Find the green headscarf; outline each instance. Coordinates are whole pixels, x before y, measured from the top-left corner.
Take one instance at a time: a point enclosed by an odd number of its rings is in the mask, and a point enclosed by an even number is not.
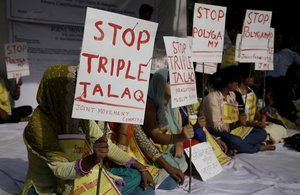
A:
[[[80,132],[79,123],[80,119],[72,119],[71,117],[75,91],[76,81],[76,66],[60,65],[55,65],[48,68],[45,72],[40,83],[37,95],[38,106],[34,111],[30,120],[24,131],[23,137],[26,145],[41,155],[48,158],[55,157],[63,157],[62,160],[66,160],[65,154],[64,154],[59,146],[58,139],[58,134],[67,134],[78,133]],[[85,132],[88,136],[88,132]]]
[[[168,81],[168,73],[169,75],[168,69],[158,69],[152,77],[149,84],[148,95],[148,97],[154,101],[157,111],[157,119],[161,128],[167,129],[171,129],[173,133],[178,133],[179,129],[180,130],[177,117],[176,110],[177,109],[172,108],[171,102],[170,100],[168,104],[166,109],[164,103],[164,98],[166,85]]]

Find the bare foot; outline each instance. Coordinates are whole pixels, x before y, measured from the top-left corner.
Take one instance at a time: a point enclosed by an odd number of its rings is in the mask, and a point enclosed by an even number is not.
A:
[[[226,154],[231,157],[233,157],[237,154],[237,150],[235,149],[229,149],[227,153]]]
[[[20,121],[20,122],[29,121],[30,117],[23,117],[25,118],[21,118]]]
[[[271,145],[267,144],[265,145],[260,145],[260,151],[272,151],[276,149],[275,145]]]

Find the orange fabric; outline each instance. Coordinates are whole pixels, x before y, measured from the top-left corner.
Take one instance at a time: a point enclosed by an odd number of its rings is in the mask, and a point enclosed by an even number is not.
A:
[[[117,142],[118,138],[119,140],[119,136],[120,126],[116,123],[112,122],[108,122],[110,128],[115,134],[116,135],[115,140],[112,141]],[[127,144],[129,144],[129,142],[133,135],[133,126],[132,124],[128,124],[127,139]]]

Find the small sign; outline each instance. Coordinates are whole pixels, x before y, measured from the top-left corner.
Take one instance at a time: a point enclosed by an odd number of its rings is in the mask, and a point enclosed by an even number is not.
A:
[[[191,146],[192,152],[192,161],[197,171],[200,175],[203,181],[205,181],[215,176],[221,172],[222,171],[222,167],[215,155],[211,146],[208,142],[204,142]],[[189,154],[189,148],[186,148],[185,151],[188,156]]]
[[[7,78],[9,79],[14,78],[19,79],[20,77],[30,75],[29,70],[28,54],[27,53],[28,47],[26,42],[18,42],[14,43],[4,44],[5,56],[5,60],[7,72]]]

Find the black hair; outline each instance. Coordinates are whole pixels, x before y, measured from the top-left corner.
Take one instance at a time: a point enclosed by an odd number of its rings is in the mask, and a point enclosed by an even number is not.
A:
[[[244,78],[246,78],[250,76],[250,77],[254,77],[254,64],[250,63],[239,63],[238,68],[239,75],[243,77]]]
[[[219,70],[212,75],[212,80],[211,80],[213,88],[219,90],[225,87],[230,83],[237,82],[239,77],[238,70],[237,66],[233,65],[226,67]]]
[[[152,13],[153,11],[153,7],[147,4],[142,4],[139,9],[139,15],[141,16],[143,13],[150,12]]]

